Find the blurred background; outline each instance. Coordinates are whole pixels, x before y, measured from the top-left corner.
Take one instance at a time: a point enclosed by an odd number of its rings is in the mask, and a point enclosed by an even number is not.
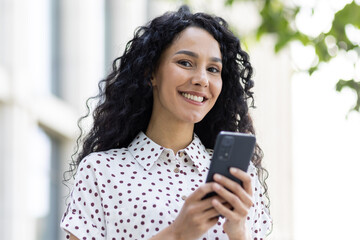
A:
[[[274,228],[269,240],[332,239],[357,239],[360,211],[359,173],[360,165],[360,99],[360,49],[360,1],[342,0],[226,0],[196,0],[190,1],[156,0],[0,0],[0,239],[15,240],[33,240],[64,239],[64,234],[59,228],[59,223],[66,206],[65,202],[68,190],[62,183],[63,173],[68,167],[78,134],[77,119],[86,113],[85,100],[97,94],[97,82],[102,79],[110,72],[112,60],[123,53],[126,42],[130,40],[136,27],[169,10],[175,10],[183,3],[189,4],[193,11],[203,11],[221,16],[227,20],[234,31],[240,36],[243,46],[249,53],[254,69],[255,90],[257,108],[252,111],[259,142],[265,153],[264,164],[270,173],[268,182]],[[85,121],[85,127],[92,122]]]

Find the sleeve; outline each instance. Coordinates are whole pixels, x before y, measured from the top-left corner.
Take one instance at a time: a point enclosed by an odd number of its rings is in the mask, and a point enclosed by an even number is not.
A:
[[[271,232],[272,226],[272,220],[269,213],[269,210],[265,204],[265,200],[263,194],[264,190],[258,178],[257,170],[251,161],[248,171],[252,179],[253,193],[253,200],[254,204],[250,211],[248,215],[247,222],[248,220],[248,226],[251,231],[252,239],[260,240],[264,240],[267,235]]]
[[[106,239],[106,230],[104,210],[103,211],[101,196],[98,186],[98,180],[96,176],[96,170],[90,160],[91,156],[90,154],[79,165],[70,197],[70,201],[61,221],[60,226],[62,229],[82,240],[87,239],[93,240]],[[68,234],[66,238],[70,238]]]

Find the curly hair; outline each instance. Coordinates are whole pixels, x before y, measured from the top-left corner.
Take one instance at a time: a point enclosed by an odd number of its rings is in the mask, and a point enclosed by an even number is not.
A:
[[[117,148],[127,147],[140,131],[146,131],[151,116],[153,101],[153,91],[150,81],[151,75],[156,69],[161,55],[164,51],[183,30],[190,26],[202,28],[208,32],[216,39],[220,46],[223,68],[221,74],[223,85],[221,92],[213,108],[201,121],[195,124],[194,130],[206,148],[213,148],[217,134],[221,131],[231,131],[255,134],[253,123],[248,111],[250,107],[254,107],[253,93],[251,89],[254,85],[252,78],[253,69],[250,63],[248,54],[241,48],[239,39],[229,30],[227,22],[223,18],[203,13],[192,14],[187,6],[182,6],[177,12],[168,12],[154,19],[144,26],[139,27],[135,32],[133,39],[128,42],[123,55],[113,61],[113,70],[106,78],[99,83],[99,94],[91,99],[98,98],[99,102],[93,112],[93,125],[89,133],[85,136],[80,125],[81,120],[89,116],[90,112],[87,101],[88,114],[80,119],[78,123],[81,133],[77,141],[77,149],[73,156],[78,155],[72,162],[70,172],[75,174],[77,167],[84,157],[93,152],[102,151]],[[263,154],[261,149],[257,143],[252,160],[258,171],[259,179],[265,190],[265,194],[268,199],[266,180],[268,173],[261,165]]]

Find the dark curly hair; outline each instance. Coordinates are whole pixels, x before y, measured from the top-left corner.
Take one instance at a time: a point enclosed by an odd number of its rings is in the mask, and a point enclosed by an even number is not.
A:
[[[168,12],[161,16],[154,19],[144,26],[139,27],[135,32],[133,39],[128,42],[122,56],[115,59],[113,63],[113,70],[107,77],[99,83],[99,94],[95,97],[88,99],[88,114],[80,119],[78,123],[81,131],[80,136],[77,141],[77,150],[73,156],[78,155],[72,162],[70,172],[74,175],[79,164],[85,156],[93,152],[102,151],[117,148],[127,147],[140,131],[146,131],[151,116],[153,101],[153,91],[150,82],[151,76],[158,64],[160,56],[180,33],[188,27],[193,26],[204,29],[216,39],[220,46],[223,68],[221,73],[223,84],[221,92],[213,108],[201,121],[195,124],[194,130],[206,148],[213,148],[217,134],[222,130],[255,134],[253,123],[248,111],[249,107],[254,107],[253,94],[251,89],[254,85],[252,78],[253,69],[250,63],[248,54],[241,49],[239,39],[228,29],[228,25],[224,19],[204,13],[191,13],[187,6],[182,6],[177,12]],[[267,186],[265,182],[268,175],[267,171],[260,165],[264,154],[257,144],[252,160],[258,171],[259,179],[265,190],[265,195],[267,196]],[[93,115],[94,120],[92,128],[85,136],[79,122],[90,115],[89,100],[99,98],[98,104],[94,110]]]

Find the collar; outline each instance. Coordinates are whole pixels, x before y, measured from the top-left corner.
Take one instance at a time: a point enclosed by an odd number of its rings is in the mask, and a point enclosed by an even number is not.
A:
[[[144,132],[140,132],[128,146],[128,150],[137,162],[147,171],[151,168],[158,159],[164,150],[172,151],[171,149],[167,149],[159,145],[146,136]],[[208,151],[205,147],[201,142],[198,136],[194,133],[194,138],[192,142],[184,149],[179,150],[178,154],[181,152],[185,152],[188,157],[193,163],[196,168],[201,172],[205,171],[209,166],[212,153]]]
[[[141,131],[128,146],[128,150],[130,153],[138,163],[144,167],[147,172],[151,167],[152,167],[155,162],[160,156],[164,149],[165,148],[159,145],[154,142],[149,138]]]
[[[198,136],[194,133],[194,138],[192,142],[184,149],[186,153],[190,159],[194,164],[194,166],[200,171],[198,172],[203,172],[209,168],[211,157],[212,159],[212,151],[209,150],[205,148]]]

